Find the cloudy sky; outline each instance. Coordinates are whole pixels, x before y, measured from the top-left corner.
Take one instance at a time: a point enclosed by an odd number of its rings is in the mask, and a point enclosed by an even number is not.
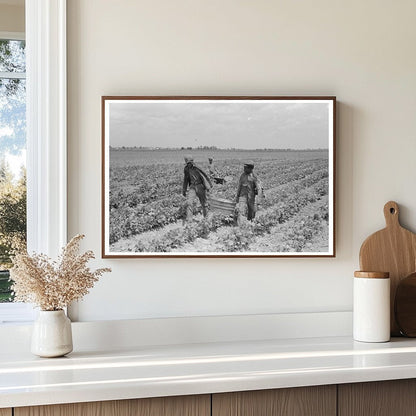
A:
[[[246,102],[212,101],[145,101],[130,101],[113,101],[109,103],[110,125],[110,145],[114,147],[124,146],[167,147],[182,147],[215,146],[219,148],[239,148],[244,149],[267,148],[290,148],[294,149],[315,148],[328,148],[329,136],[329,102],[318,102],[268,101],[262,100]]]

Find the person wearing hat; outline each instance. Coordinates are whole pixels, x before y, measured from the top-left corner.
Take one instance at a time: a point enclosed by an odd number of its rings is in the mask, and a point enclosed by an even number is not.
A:
[[[254,219],[256,211],[255,202],[256,195],[258,195],[259,190],[258,181],[257,177],[253,173],[254,166],[254,162],[250,160],[244,162],[244,171],[241,175],[239,181],[236,198],[238,215],[237,222],[240,223],[241,221],[241,216],[244,215],[250,221]]]
[[[212,179],[213,178],[216,176],[217,176],[216,167],[215,169],[214,161],[213,157],[208,157],[208,171]]]
[[[218,170],[215,166],[213,157],[211,156],[212,157],[208,157],[208,169],[209,175],[212,181],[216,184],[221,184],[221,185],[225,183],[225,179],[223,178]]]
[[[187,155],[184,157],[185,161],[183,189],[183,196],[187,198],[185,203],[186,211],[186,221],[188,222],[192,220],[193,216],[192,207],[194,200],[198,199],[202,208],[203,216],[206,217],[208,209],[207,192],[211,189],[212,185],[210,178],[204,171],[195,165],[192,155]]]

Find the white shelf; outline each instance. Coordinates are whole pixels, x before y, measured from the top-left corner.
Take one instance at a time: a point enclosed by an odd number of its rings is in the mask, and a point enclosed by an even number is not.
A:
[[[81,351],[70,354],[67,358],[55,359],[41,359],[22,352],[0,354],[0,407],[13,407],[34,405],[180,395],[277,388],[410,378],[416,377],[416,340],[397,338],[388,343],[368,344],[355,342],[349,337],[318,338],[257,341],[242,341],[156,346],[143,345],[136,348],[94,351]]]

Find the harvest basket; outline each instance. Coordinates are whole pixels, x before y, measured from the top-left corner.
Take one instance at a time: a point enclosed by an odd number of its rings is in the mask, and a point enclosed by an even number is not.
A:
[[[232,201],[225,199],[220,198],[213,196],[209,197],[210,210],[220,212],[226,214],[233,214],[235,210],[236,203]]]

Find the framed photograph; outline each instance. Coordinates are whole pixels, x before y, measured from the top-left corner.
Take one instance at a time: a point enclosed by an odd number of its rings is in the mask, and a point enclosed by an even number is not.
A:
[[[102,96],[102,256],[108,258],[131,257],[335,257],[335,127],[336,97],[276,97],[270,96],[228,97],[162,97]]]

